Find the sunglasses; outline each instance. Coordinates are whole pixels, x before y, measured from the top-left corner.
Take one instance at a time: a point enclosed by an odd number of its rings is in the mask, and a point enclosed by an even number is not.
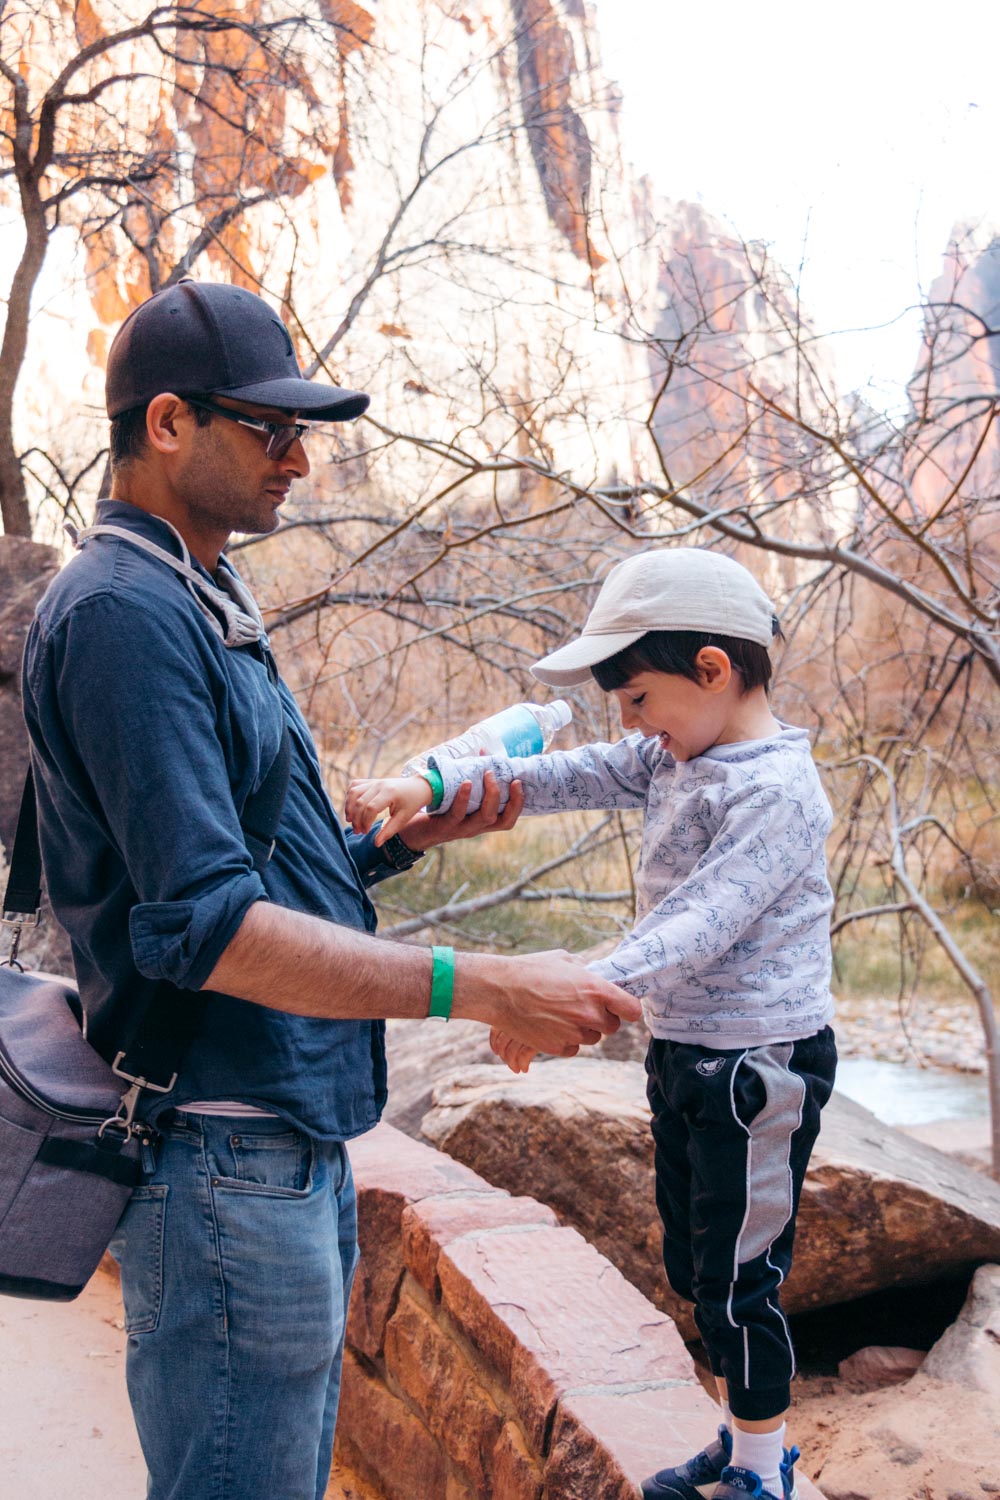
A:
[[[304,436],[314,424],[305,422],[280,423],[256,417],[225,407],[203,397],[184,396],[184,400],[191,406],[207,411],[267,436],[266,455],[269,459],[280,460],[288,451],[294,442]]]

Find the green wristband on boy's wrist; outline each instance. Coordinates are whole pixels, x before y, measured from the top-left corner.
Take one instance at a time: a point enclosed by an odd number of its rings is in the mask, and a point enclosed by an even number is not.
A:
[[[455,969],[455,957],[453,948],[444,946],[435,946],[431,948],[432,956],[432,977],[429,1016],[446,1020],[450,1019],[454,991]]]
[[[420,774],[430,786],[432,794],[432,799],[429,805],[432,811],[440,807],[444,796],[444,785],[442,775],[436,768],[429,766],[422,770]]]

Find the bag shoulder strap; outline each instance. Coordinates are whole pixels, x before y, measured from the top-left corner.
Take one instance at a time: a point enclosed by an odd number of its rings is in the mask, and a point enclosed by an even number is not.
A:
[[[3,922],[22,926],[37,923],[41,897],[42,872],[37,820],[37,807],[32,769],[30,764],[24,784],[9,864],[8,877],[3,900]]]

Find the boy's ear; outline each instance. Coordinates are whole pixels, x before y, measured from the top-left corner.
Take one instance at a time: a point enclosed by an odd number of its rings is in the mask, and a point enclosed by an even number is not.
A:
[[[700,649],[695,658],[695,666],[698,671],[700,684],[706,691],[718,693],[725,690],[731,681],[733,670],[730,659],[725,651],[718,647],[707,646]]]

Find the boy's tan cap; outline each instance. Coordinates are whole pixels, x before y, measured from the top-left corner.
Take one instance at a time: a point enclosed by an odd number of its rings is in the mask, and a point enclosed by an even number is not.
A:
[[[531,671],[543,683],[560,687],[580,684],[591,679],[591,668],[652,631],[706,631],[770,645],[776,623],[773,604],[752,575],[742,565],[723,554],[698,548],[668,548],[636,555],[616,565],[605,580],[580,637],[542,659]]]

